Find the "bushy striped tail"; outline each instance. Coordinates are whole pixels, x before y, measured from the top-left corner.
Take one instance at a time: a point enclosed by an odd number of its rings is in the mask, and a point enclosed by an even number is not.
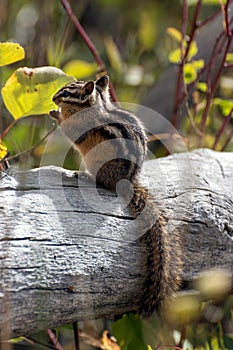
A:
[[[138,313],[144,318],[150,318],[154,312],[159,310],[169,297],[174,296],[179,287],[181,276],[182,267],[181,254],[181,247],[180,238],[176,232],[168,233],[166,221],[159,209],[150,196],[148,190],[137,182],[133,182],[133,187],[134,193],[129,206],[132,212],[142,225],[143,229],[142,236],[140,237],[140,241],[145,250],[145,256],[144,267],[146,271],[146,276],[141,297],[139,301]]]

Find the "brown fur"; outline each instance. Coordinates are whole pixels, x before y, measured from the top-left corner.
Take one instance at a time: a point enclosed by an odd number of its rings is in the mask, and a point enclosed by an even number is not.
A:
[[[140,241],[146,252],[145,264],[146,274],[142,296],[139,301],[138,312],[145,318],[150,317],[154,311],[159,309],[166,299],[175,294],[179,286],[182,267],[181,256],[181,245],[179,237],[174,231],[170,236],[167,230],[166,221],[146,189],[137,181],[137,175],[140,170],[146,154],[146,135],[143,127],[137,117],[131,113],[114,107],[109,100],[108,87],[108,77],[104,76],[95,82],[94,88],[92,82],[78,82],[69,84],[55,94],[53,100],[61,108],[61,112],[52,112],[51,116],[59,121],[64,131],[75,143],[76,147],[82,155],[87,171],[95,178],[97,183],[103,187],[115,192],[117,183],[122,179],[130,180],[133,191],[133,196],[130,201],[129,206],[134,216],[140,219],[142,226],[142,235]],[[135,141],[135,145],[127,144],[127,140]],[[79,131],[78,135],[70,136],[75,130]],[[68,118],[69,123],[61,123]],[[108,141],[107,147],[103,142]],[[129,198],[130,193],[124,195]],[[108,160],[111,154],[112,159]]]

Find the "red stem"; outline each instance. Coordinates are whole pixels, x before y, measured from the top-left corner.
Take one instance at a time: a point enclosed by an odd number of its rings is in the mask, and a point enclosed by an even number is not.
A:
[[[89,49],[93,56],[96,62],[99,66],[100,68],[100,72],[102,72],[106,71],[104,62],[101,59],[95,46],[82,26],[73,12],[70,5],[67,0],[60,0],[62,5],[73,22],[81,37]],[[112,99],[113,102],[117,102],[118,100],[114,89],[111,82],[110,85],[110,91]]]
[[[184,85],[183,76],[184,66],[192,43],[197,29],[199,26],[198,22],[198,18],[201,8],[202,4],[202,0],[199,0],[196,6],[194,15],[190,34],[186,49],[183,55],[183,46],[185,39],[188,21],[188,5],[187,0],[183,0],[183,15],[182,28],[181,51],[181,61],[179,65],[179,69],[176,87],[175,96],[174,102],[173,113],[171,120],[172,126],[176,127],[179,109],[183,102],[185,97],[187,96],[186,86]]]
[[[77,18],[74,14],[72,10],[70,5],[67,0],[61,0],[62,5],[73,22],[75,26],[80,34],[83,40],[91,52],[95,60],[99,66],[105,70],[105,66],[96,49],[95,46],[81,25]]]
[[[230,36],[231,34],[229,26],[230,26],[228,13],[229,9],[229,6],[230,0],[227,0],[227,1],[224,7],[225,18],[226,32],[227,36]]]
[[[207,78],[207,102],[203,113],[201,122],[200,127],[201,132],[204,134],[208,115],[212,100],[217,88],[219,81],[221,77],[222,71],[223,70],[226,59],[227,54],[229,50],[232,40],[232,36],[228,36],[227,41],[226,47],[224,52],[220,66],[218,70],[212,83],[211,82],[211,75],[214,64],[216,59],[216,55],[212,55],[213,60],[211,65],[210,63],[210,67]]]
[[[221,9],[220,9],[217,11],[212,15],[207,18],[201,22],[198,23],[198,27],[199,29],[207,24],[213,20],[218,16],[221,11]]]
[[[187,25],[188,17],[188,7],[187,0],[183,0],[183,10],[182,31],[182,35],[180,47],[181,55],[181,61],[179,64],[179,69],[176,86],[175,93],[174,105],[173,110],[173,114],[171,120],[172,126],[176,127],[179,108],[180,108],[181,94],[183,94],[183,87],[184,89],[183,82],[183,70],[185,59],[184,59],[186,52],[183,54],[185,36],[186,34]]]
[[[57,350],[64,350],[64,349],[60,344],[54,333],[51,329],[47,329],[47,333],[51,341],[54,345]]]
[[[190,34],[188,43],[184,58],[184,61],[187,57],[191,46],[191,44],[193,41],[195,33],[198,27],[199,27],[198,20],[199,13],[201,9],[202,4],[202,0],[199,0],[195,8],[195,11],[193,19],[191,32]]]

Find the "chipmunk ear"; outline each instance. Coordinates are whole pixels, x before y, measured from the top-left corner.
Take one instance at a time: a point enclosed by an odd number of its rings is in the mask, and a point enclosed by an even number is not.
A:
[[[107,85],[108,87],[109,81],[109,76],[107,75],[105,75],[103,76],[97,80],[96,80],[95,84],[103,89],[106,89]]]
[[[94,82],[92,81],[87,82],[84,86],[83,89],[84,93],[85,91],[85,96],[89,95],[93,92],[94,88]]]

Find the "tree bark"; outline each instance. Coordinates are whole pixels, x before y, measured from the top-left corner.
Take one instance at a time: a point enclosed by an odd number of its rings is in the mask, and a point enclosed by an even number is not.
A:
[[[92,183],[80,186],[72,172],[52,166],[29,170],[11,170],[10,174],[2,173],[0,181],[1,198],[0,211],[0,269],[1,273],[0,288],[0,306],[1,314],[0,323],[1,339],[34,333],[41,329],[51,328],[78,320],[91,319],[123,313],[136,308],[136,301],[140,296],[141,288],[146,271],[142,268],[143,254],[135,234],[134,220],[127,208],[123,208],[121,203],[114,205],[116,195],[100,188],[96,193]],[[217,267],[226,269],[232,274],[233,262],[233,178],[233,153],[219,153],[208,150],[199,150],[188,153],[176,154],[168,157],[145,162],[141,180],[146,183],[168,220],[168,228],[171,235],[175,226],[183,237],[183,257],[184,261],[183,282],[190,282],[205,270]]]

